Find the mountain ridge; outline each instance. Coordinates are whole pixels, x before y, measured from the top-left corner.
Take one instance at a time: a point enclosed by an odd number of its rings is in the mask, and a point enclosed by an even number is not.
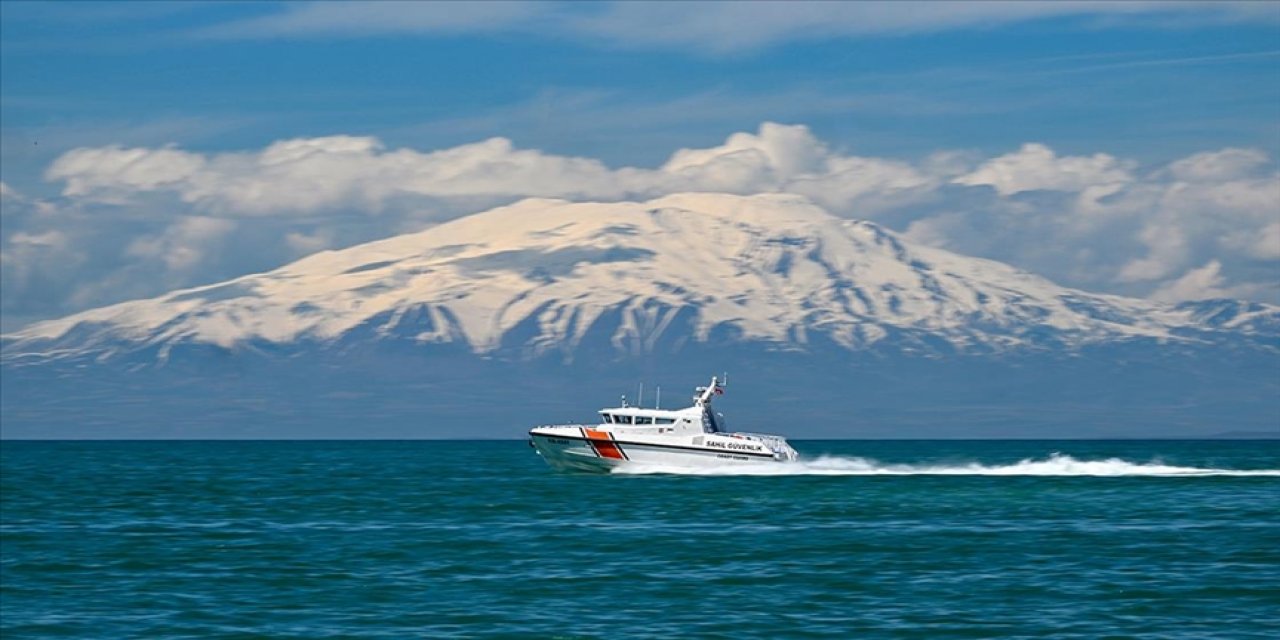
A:
[[[872,223],[839,219],[799,197],[683,194],[635,204],[528,200],[417,232],[340,250],[321,252],[273,270],[39,323],[4,337],[0,357],[0,438],[325,438],[517,437],[535,423],[583,420],[639,383],[680,390],[725,369],[735,374],[728,408],[734,427],[812,438],[1198,437],[1228,430],[1273,432],[1280,421],[1280,308],[1229,299],[1167,304],[1071,290],[1001,263],[916,245]]]
[[[274,270],[37,323],[4,337],[4,359],[14,364],[35,358],[94,354],[109,358],[121,351],[159,345],[161,359],[178,343],[201,343],[232,349],[254,343],[334,342],[363,329],[421,344],[456,343],[478,355],[558,352],[569,358],[598,321],[620,311],[608,339],[619,352],[650,349],[681,317],[690,341],[705,342],[715,329],[782,348],[804,349],[816,332],[852,352],[896,336],[939,338],[958,352],[1035,348],[1072,349],[1084,344],[1136,338],[1179,343],[1234,331],[1280,335],[1280,308],[1254,303],[1170,305],[1070,289],[1001,263],[914,244],[870,222],[838,219],[797,195],[678,194],[640,203],[574,203],[561,200],[529,199],[416,232],[305,257]]]

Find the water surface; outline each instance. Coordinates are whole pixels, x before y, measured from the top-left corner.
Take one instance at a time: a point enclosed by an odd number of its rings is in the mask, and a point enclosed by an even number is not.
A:
[[[2,512],[0,527],[0,634],[5,638],[629,637],[1140,638],[1280,638],[1280,442],[955,442],[798,442],[806,461],[785,475],[675,475],[648,468],[614,476],[554,473],[522,442],[5,442],[0,445]]]

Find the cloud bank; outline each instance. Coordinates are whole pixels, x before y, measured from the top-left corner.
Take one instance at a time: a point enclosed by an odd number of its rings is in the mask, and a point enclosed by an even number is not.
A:
[[[1123,1],[1103,2],[1061,0],[1054,2],[991,1],[961,2],[857,2],[845,3],[762,1],[743,3],[709,2],[648,3],[632,2],[586,3],[558,2],[407,3],[374,1],[353,3],[325,2],[290,3],[266,15],[223,23],[200,31],[202,37],[235,39],[296,38],[355,38],[382,35],[439,35],[517,33],[540,37],[569,38],[610,47],[690,50],[719,55],[739,53],[788,42],[898,35],[976,29],[1054,18],[1090,19],[1096,27],[1131,25],[1136,22],[1176,25],[1184,23],[1211,24],[1277,22],[1279,17],[1266,3],[1222,1],[1140,2]]]
[[[735,133],[717,148],[678,150],[662,167],[611,169],[597,159],[551,155],[535,150],[519,149],[505,137],[429,152],[387,148],[374,137],[337,136],[279,141],[259,151],[205,155],[169,147],[159,149],[108,147],[74,149],[58,158],[46,171],[46,179],[64,183],[64,197],[117,204],[142,194],[166,194],[203,216],[304,216],[350,208],[376,213],[418,202],[523,197],[612,200],[686,191],[716,191],[738,193],[785,191],[807,195],[837,210],[856,206],[863,197],[881,198],[929,185],[932,178],[906,162],[833,153],[805,127],[764,123],[756,133]]]
[[[210,154],[178,148],[86,147],[65,152],[48,167],[45,178],[61,186],[61,198],[36,201],[1,183],[5,220],[2,243],[4,311],[19,318],[57,315],[87,307],[272,268],[301,255],[412,230],[525,197],[611,201],[690,191],[739,193],[788,192],[806,196],[839,216],[875,220],[920,242],[1008,262],[1071,286],[1172,301],[1225,296],[1280,302],[1280,176],[1274,159],[1255,149],[1231,148],[1202,152],[1153,168],[1102,152],[1080,156],[1063,155],[1042,144],[1030,142],[997,157],[983,158],[961,151],[941,151],[917,161],[861,156],[829,146],[805,126],[763,123],[757,131],[734,133],[715,147],[677,149],[659,167],[610,167],[596,158],[557,156],[497,138],[440,150],[394,149],[371,137],[334,136],[276,141],[262,149]]]

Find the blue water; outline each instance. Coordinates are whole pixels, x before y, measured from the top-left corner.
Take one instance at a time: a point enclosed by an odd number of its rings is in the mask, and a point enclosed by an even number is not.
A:
[[[655,474],[576,475],[552,472],[523,442],[6,442],[0,443],[0,635],[4,638],[638,637],[1087,638],[1280,638],[1280,442],[799,442],[808,462],[775,476]]]

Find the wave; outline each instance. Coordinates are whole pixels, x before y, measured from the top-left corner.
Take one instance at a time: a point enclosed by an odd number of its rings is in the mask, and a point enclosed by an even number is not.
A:
[[[720,464],[700,467],[686,467],[632,462],[613,469],[614,474],[638,475],[661,474],[731,476],[917,476],[921,475],[958,476],[1128,477],[1137,476],[1166,477],[1256,476],[1263,477],[1280,477],[1280,469],[1237,470],[1166,465],[1158,460],[1148,463],[1136,463],[1117,458],[1094,460],[1080,460],[1068,455],[1054,453],[1043,459],[1024,459],[1012,464],[988,465],[975,462],[960,464],[887,464],[869,458],[828,456],[788,463],[749,465]]]

